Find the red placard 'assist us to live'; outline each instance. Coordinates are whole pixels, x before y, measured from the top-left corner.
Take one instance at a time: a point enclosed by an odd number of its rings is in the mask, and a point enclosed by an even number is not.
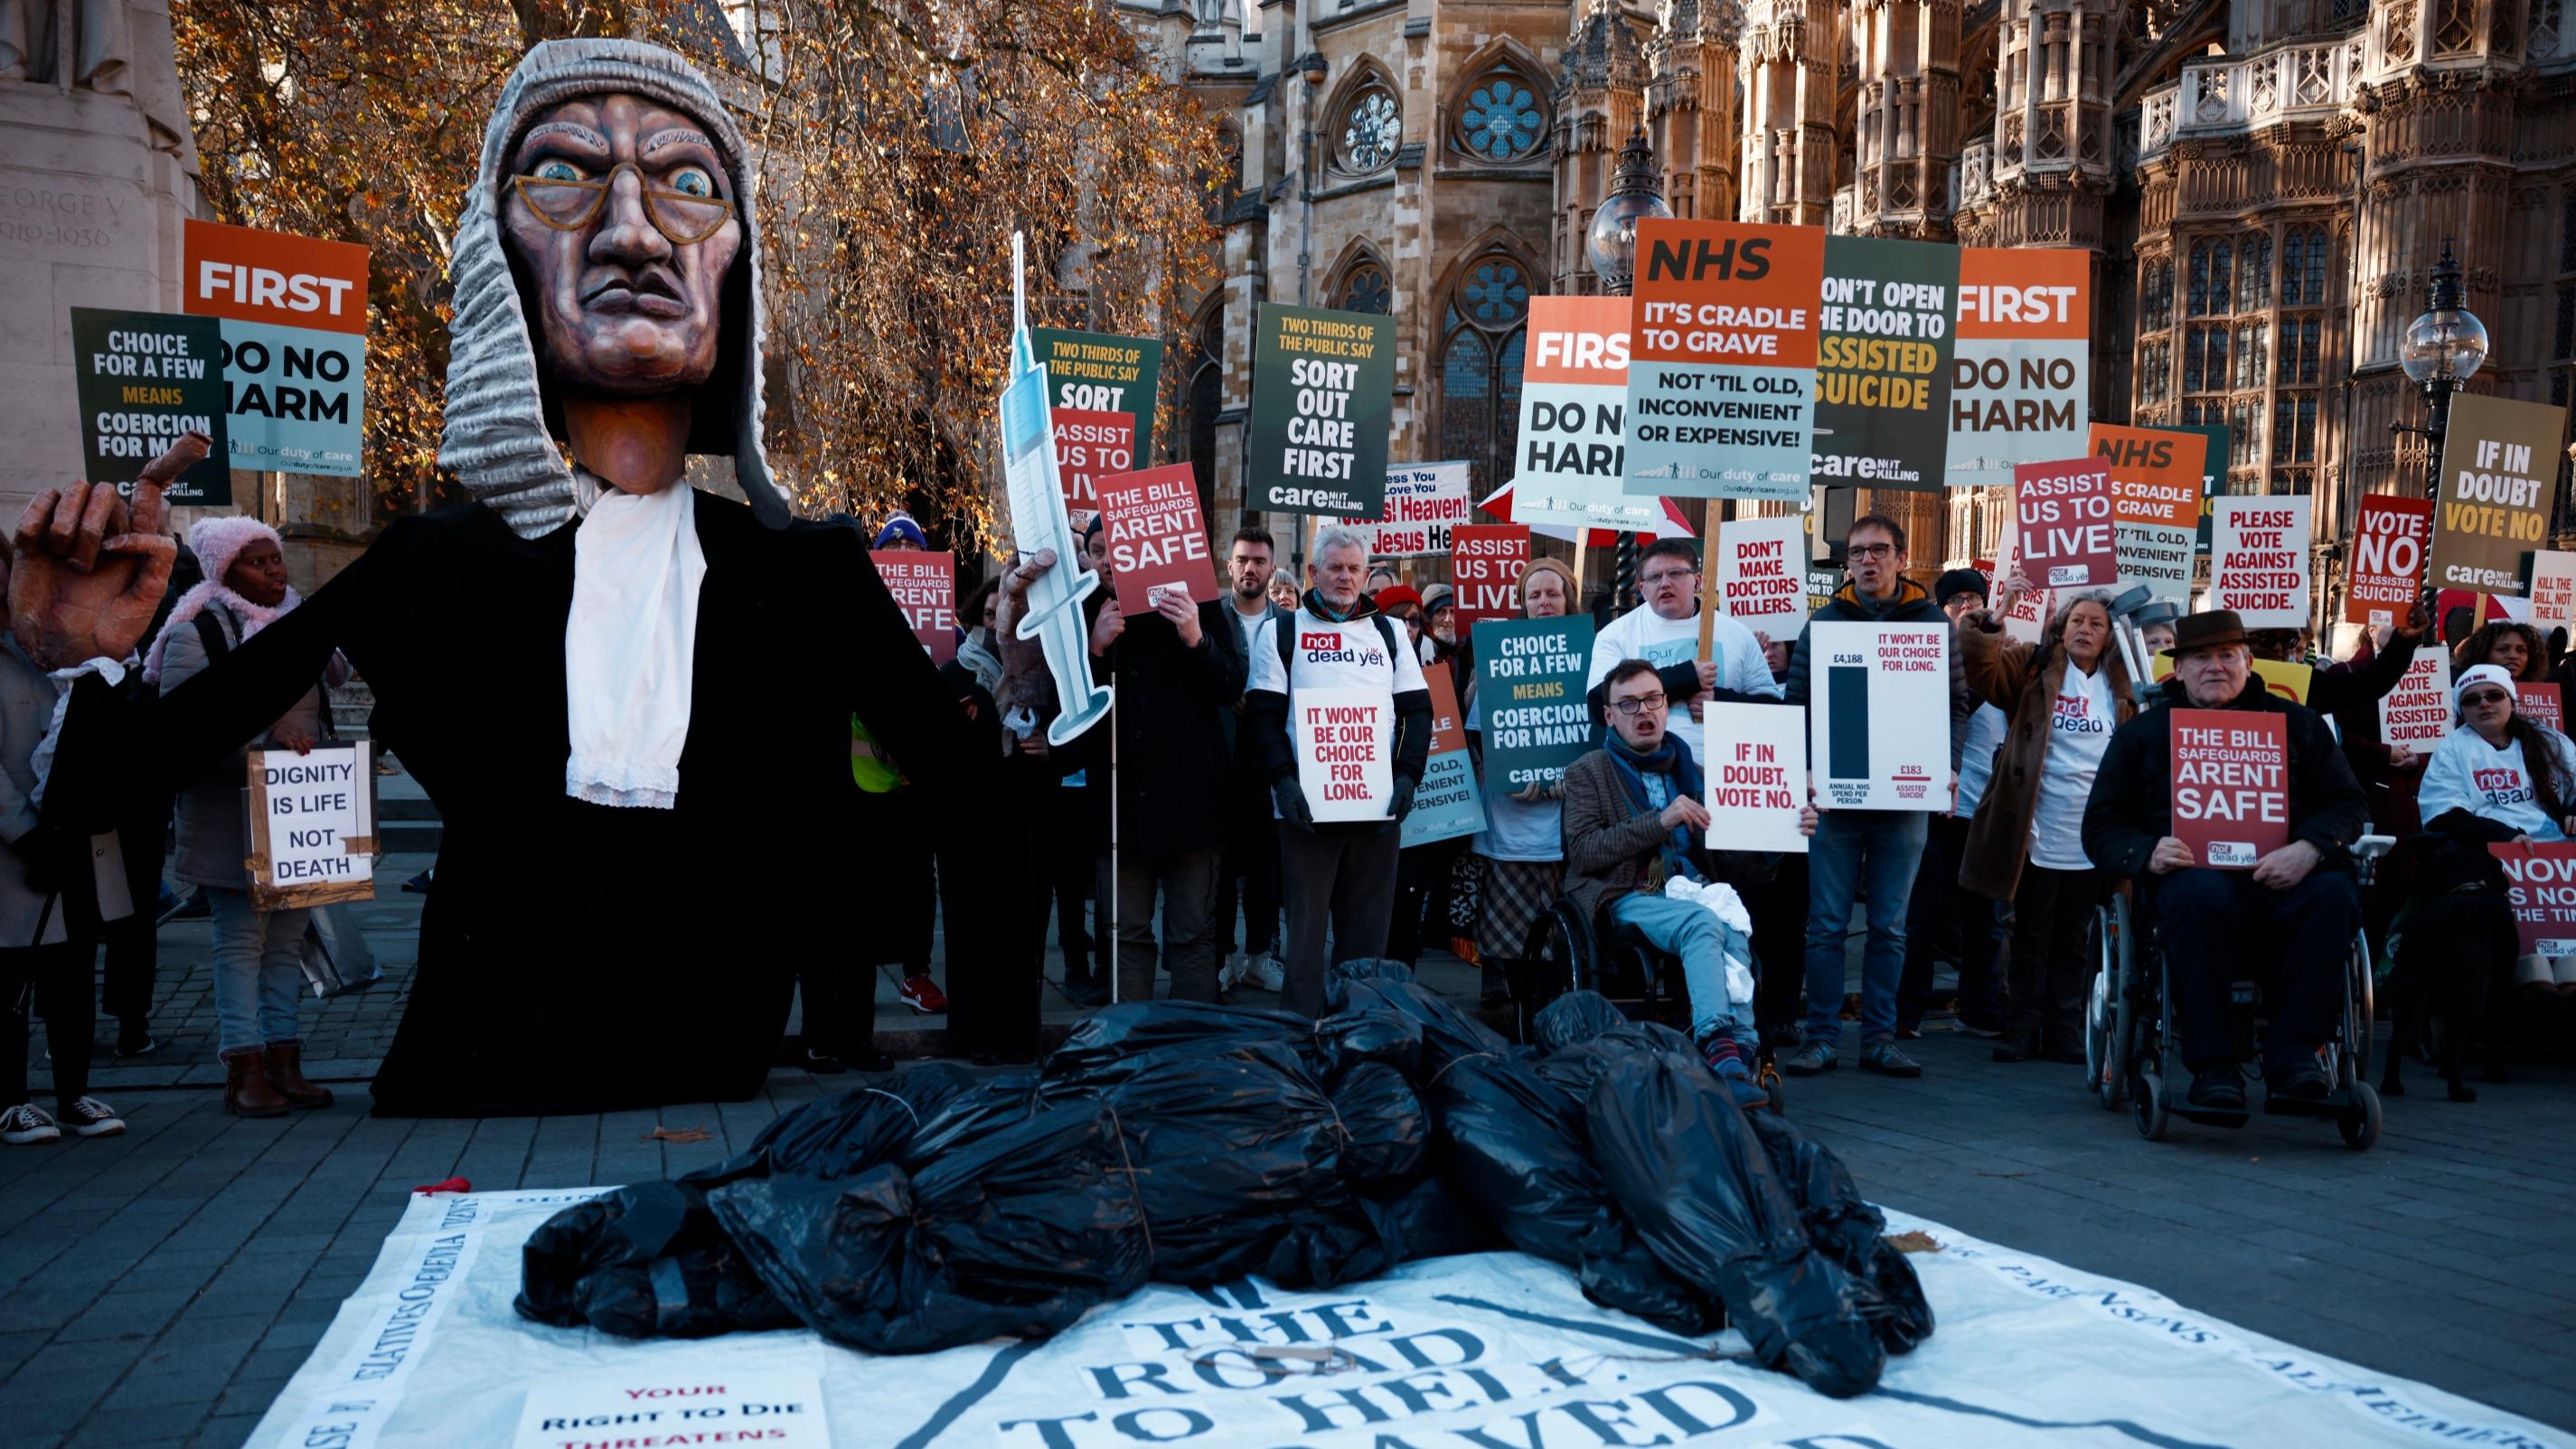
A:
[[[1518,583],[1531,558],[1531,530],[1525,525],[1458,525],[1451,530],[1453,580],[1456,591],[1454,606],[1458,637],[1465,638],[1475,622],[1519,616]]]

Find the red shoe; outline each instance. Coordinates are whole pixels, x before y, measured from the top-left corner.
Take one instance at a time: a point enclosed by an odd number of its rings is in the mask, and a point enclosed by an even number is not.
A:
[[[948,1000],[935,982],[927,974],[908,977],[899,991],[899,998],[918,1014],[942,1014],[948,1009]]]

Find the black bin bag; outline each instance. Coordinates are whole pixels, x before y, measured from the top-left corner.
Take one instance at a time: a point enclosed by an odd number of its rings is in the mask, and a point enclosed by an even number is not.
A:
[[[797,1320],[752,1270],[708,1207],[701,1186],[683,1181],[655,1181],[619,1188],[556,1214],[533,1233],[522,1249],[522,1287],[514,1306],[526,1318],[562,1327],[590,1325],[615,1336],[688,1338],[793,1326]]]
[[[1885,1217],[1862,1197],[1847,1168],[1833,1152],[1805,1138],[1788,1120],[1774,1113],[1758,1112],[1744,1116],[1760,1139],[1773,1166],[1798,1203],[1810,1240],[1855,1278],[1861,1291],[1858,1304],[1889,1353],[1906,1354],[1932,1334],[1933,1312],[1909,1259],[1884,1239]]]
[[[1746,1335],[1759,1363],[1789,1371],[1818,1391],[1834,1397],[1858,1396],[1877,1384],[1886,1354],[1862,1311],[1852,1275],[1810,1242],[1798,1203],[1771,1167],[1768,1154],[1741,1112],[1703,1064],[1673,1052],[1628,1055],[1601,1074],[1587,1106],[1593,1155],[1614,1201],[1667,1269],[1723,1300],[1730,1321]]]

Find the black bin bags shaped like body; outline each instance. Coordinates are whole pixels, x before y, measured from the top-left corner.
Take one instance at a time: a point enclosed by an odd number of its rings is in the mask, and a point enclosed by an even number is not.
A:
[[[1037,1071],[982,1080],[941,1064],[785,1114],[731,1162],[680,1179],[624,1187],[556,1215],[525,1245],[518,1311],[536,1322],[635,1337],[686,1337],[800,1325],[870,1353],[926,1352],[1002,1336],[1043,1337],[1152,1280],[1199,1284],[1251,1274],[1294,1290],[1374,1277],[1412,1259],[1509,1246],[1567,1265],[1593,1300],[1685,1336],[1742,1327],[1760,1360],[1832,1395],[1860,1394],[1933,1327],[1919,1285],[1837,1159],[1780,1119],[1743,1115],[1674,1032],[1626,1022],[1607,1000],[1575,992],[1542,1013],[1537,1048],[1511,1045],[1386,961],[1337,967],[1326,1017],[1180,1003],[1124,1004],[1086,1018]]]

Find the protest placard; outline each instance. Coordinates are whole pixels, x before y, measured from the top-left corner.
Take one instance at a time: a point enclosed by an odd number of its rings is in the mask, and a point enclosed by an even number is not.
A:
[[[1797,500],[1807,497],[1812,454],[1818,304],[1824,276],[1824,234],[1820,228],[1657,218],[1639,222],[1626,417],[1628,494]]]
[[[182,306],[185,313],[220,318],[230,463],[237,468],[346,476],[361,474],[366,347],[369,249],[363,246],[188,219],[183,224]]]
[[[1383,513],[1395,365],[1394,321],[1391,317],[1266,303],[1259,306],[1253,350],[1254,377],[1246,455],[1253,508],[1364,519]]]
[[[2205,439],[2195,434],[2096,423],[2092,425],[2086,450],[2108,466],[2112,479],[2119,558],[2119,582],[2124,585],[2146,584],[2154,597],[2187,603],[2194,574],[2194,547],[2203,486]]]
[[[2366,494],[2360,499],[2343,618],[2368,625],[2397,623],[2408,617],[2424,586],[2427,542],[2433,505],[2431,500],[2385,494]]]
[[[2543,682],[2517,682],[2516,687],[2516,711],[2532,719],[2534,723],[2564,734],[2565,730],[2562,690],[2558,684]]]
[[[1824,290],[1820,307],[1812,477],[1838,486],[1936,491],[1944,488],[1960,266],[1960,250],[1952,245],[1835,235],[1826,241]]]
[[[2487,847],[2502,867],[2508,887],[2508,902],[2514,916],[2521,953],[2554,958],[2576,953],[2576,842],[2534,842],[2524,843],[2492,843]]]
[[[1386,471],[1381,511],[1376,516],[1350,520],[1369,536],[1371,558],[1430,557],[1451,552],[1450,531],[1471,518],[1470,464],[1462,460],[1390,466]],[[1317,519],[1318,528],[1327,520]]]
[[[954,658],[957,650],[956,619],[955,554],[912,550],[870,550],[869,557],[901,613],[935,665],[944,665]]]
[[[1476,656],[1484,739],[1484,786],[1488,795],[1515,793],[1533,784],[1554,783],[1572,762],[1592,747],[1592,732],[1585,694],[1595,624],[1587,615],[1526,620],[1489,621],[1476,625],[1470,640]]]
[[[2197,435],[2204,439],[2201,502],[2194,544],[2198,560],[2195,587],[2206,581],[2208,555],[2213,541],[2213,501],[2226,492],[2227,474],[2232,456],[2230,429],[2224,425],[2198,424],[2169,424],[2162,430]]]
[[[2173,709],[2170,724],[2171,813],[2173,834],[2191,849],[2198,865],[2219,869],[2248,870],[2289,841],[2286,716],[2268,712],[2179,708]]]
[[[1096,514],[1101,510],[1096,483],[1100,477],[1134,471],[1137,454],[1133,444],[1137,420],[1131,414],[1057,408],[1051,411],[1059,479],[1070,514]]]
[[[2436,643],[2419,647],[2397,685],[2377,703],[2381,742],[2426,751],[2449,735],[2453,727],[2452,660],[2448,649]]]
[[[132,481],[187,430],[201,431],[213,439],[209,455],[183,473],[164,493],[172,505],[228,505],[232,502],[219,319],[207,317],[71,307],[76,386],[87,481],[116,483],[130,497]]]
[[[1707,705],[1703,722],[1710,758],[1702,763],[1711,822],[1705,834],[1716,849],[1805,853],[1809,846],[1797,823],[1808,792],[1805,723],[1798,710],[1755,704],[1714,702]]]
[[[2054,606],[2054,591],[2032,576],[2017,522],[2008,514],[2005,521],[2000,551],[2002,557],[1999,566],[1989,574],[1989,606],[2002,606],[2006,582],[2018,571],[2031,588],[2016,596],[2002,615],[2007,636],[2022,642],[2036,644],[2044,637],[2047,621]]]
[[[2117,578],[2117,548],[2113,492],[2108,469],[2095,459],[2079,458],[2065,461],[2015,464],[2013,492],[2014,526],[2020,545],[2019,568],[2034,585],[2048,589],[2110,586]]]
[[[2294,703],[2307,704],[2315,672],[2314,668],[2306,664],[2255,658],[2251,662],[2253,676],[2263,682],[2267,692]],[[2151,680],[2160,683],[2171,678],[2174,672],[2173,661],[2169,654],[2158,653],[2150,657]]]
[[[1808,610],[1811,614],[1831,602],[1833,595],[1842,586],[1843,576],[1837,570],[1811,569],[1806,572]]]
[[[1048,375],[1048,400],[1060,422],[1070,412],[1123,414],[1130,419],[1128,446],[1133,459],[1151,458],[1163,345],[1161,341],[1038,326],[1029,330],[1033,353]],[[1094,469],[1100,473],[1130,471],[1134,464]]]
[[[2310,622],[2309,569],[2311,527],[2310,500],[2302,496],[2228,497],[2216,500],[2209,608],[2236,611],[2247,628],[2302,628]]]
[[[1121,611],[1131,617],[1155,610],[1164,592],[1176,590],[1196,603],[1222,598],[1204,525],[1193,464],[1181,463],[1142,471],[1104,477],[1098,481],[1108,559]]]
[[[2576,553],[2553,550],[2539,550],[2530,554],[2528,596],[2530,607],[2528,622],[2546,638],[2552,629],[2565,628],[2576,634]]]
[[[1652,529],[1660,506],[1653,497],[1629,498],[1625,495],[1624,432],[1629,356],[1629,300],[1605,296],[1531,297],[1513,495],[1513,515],[1519,522],[1598,526],[1631,532]]]
[[[1391,813],[1393,706],[1390,694],[1364,688],[1314,688],[1296,690],[1291,697],[1300,786],[1315,822],[1383,821]]]
[[[2072,457],[2083,451],[2088,408],[2092,253],[2082,249],[1964,248],[1961,255],[1946,477],[1951,486],[2008,485],[2014,464]]]
[[[2523,592],[2522,557],[2547,543],[2552,490],[2563,459],[2565,408],[2463,392],[2452,400],[2435,493],[2437,512],[2431,547],[2431,577],[2434,585],[2518,597]]]
[[[1485,829],[1485,816],[1474,765],[1450,673],[1443,667],[1423,672],[1434,715],[1432,740],[1424,775],[1415,792],[1413,808],[1400,827],[1400,850],[1470,835]]]
[[[1712,522],[1717,565],[1710,582],[1726,614],[1750,628],[1780,638],[1792,637],[1809,612],[1804,582],[1806,546],[1805,519],[1794,515]]]
[[[248,870],[252,905],[263,912],[372,899],[375,842],[374,777],[368,743],[315,747],[303,754],[281,749],[247,752]]]
[[[613,1443],[646,1446],[757,1444],[764,1449],[829,1449],[834,1441],[827,1420],[820,1375],[812,1370],[745,1369],[738,1363],[713,1372],[658,1364],[613,1374],[553,1375],[531,1378],[509,1449],[606,1449]]]
[[[1812,774],[1819,802],[1829,807],[1898,810],[1947,810],[1951,804],[1949,626],[1822,621],[1809,624]]]
[[[1452,580],[1455,588],[1454,625],[1458,637],[1471,638],[1472,625],[1483,620],[1516,618],[1520,612],[1519,583],[1531,557],[1531,535],[1528,526],[1516,525],[1461,525],[1451,530]]]

